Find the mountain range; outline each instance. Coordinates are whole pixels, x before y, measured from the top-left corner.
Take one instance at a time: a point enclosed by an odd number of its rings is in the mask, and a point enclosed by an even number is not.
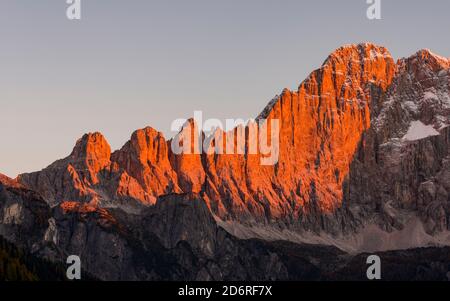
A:
[[[16,179],[0,176],[0,236],[37,257],[58,264],[72,254],[80,255],[83,269],[95,278],[103,280],[328,280],[365,279],[365,253],[376,252],[386,258],[387,266],[385,277],[397,280],[446,279],[450,266],[450,78],[450,60],[423,49],[409,57],[395,61],[386,48],[369,43],[343,46],[335,51],[293,91],[285,89],[269,103],[257,119],[280,120],[279,160],[274,166],[260,165],[263,154],[175,154],[171,148],[172,139],[178,139],[187,127],[195,132],[199,126],[191,118],[178,135],[168,141],[161,132],[149,127],[135,131],[121,149],[113,151],[101,133],[89,133],[79,139],[70,155],[37,172],[19,175]],[[249,122],[243,130],[247,132],[259,124]],[[201,140],[212,139],[203,132]]]

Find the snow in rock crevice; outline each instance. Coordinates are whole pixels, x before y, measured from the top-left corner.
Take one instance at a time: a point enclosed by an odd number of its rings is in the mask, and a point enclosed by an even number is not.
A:
[[[424,124],[420,121],[412,121],[410,124],[408,131],[403,138],[405,140],[410,141],[414,141],[423,139],[432,136],[436,136],[441,134],[437,131],[437,129],[436,131],[432,125],[426,125]]]

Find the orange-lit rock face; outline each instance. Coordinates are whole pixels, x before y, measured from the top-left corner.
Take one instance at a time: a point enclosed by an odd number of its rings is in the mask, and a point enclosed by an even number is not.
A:
[[[30,188],[38,192],[52,205],[58,204],[64,199],[72,199],[89,202],[102,198],[94,188],[99,185],[102,180],[102,174],[106,168],[110,167],[110,156],[111,152],[110,147],[105,138],[99,133],[85,134],[81,139],[78,140],[71,154],[66,158],[55,162],[42,171],[33,173],[20,175],[18,181]]]
[[[450,60],[446,58],[438,56],[439,55],[434,54],[429,50],[428,49],[424,49],[419,51],[414,55],[406,60],[412,63],[412,61],[419,61],[424,64],[431,68],[431,70],[435,71],[439,71],[441,70],[450,68]],[[416,74],[420,72],[420,70],[413,70]]]
[[[192,149],[190,154],[179,154],[171,148],[172,140],[167,142],[161,133],[149,128],[136,131],[122,149],[110,155],[110,147],[100,134],[87,135],[80,140],[69,158],[56,162],[53,167],[36,174],[21,176],[22,182],[45,193],[49,188],[56,202],[66,199],[90,201],[128,197],[150,204],[154,203],[155,197],[168,193],[191,192],[200,193],[214,213],[224,218],[271,220],[282,217],[294,219],[313,210],[330,213],[342,203],[342,184],[349,171],[349,167],[363,132],[370,127],[370,107],[373,95],[388,88],[394,77],[396,66],[387,49],[369,44],[361,44],[342,47],[329,56],[321,68],[313,72],[300,86],[297,91],[285,91],[266,108],[259,117],[280,120],[279,145],[279,162],[272,166],[261,165],[262,154],[198,154],[202,149]],[[191,119],[185,128],[175,138],[180,147],[190,138],[194,148],[197,132],[196,125]],[[259,128],[255,122],[245,129],[247,133]],[[64,171],[55,174],[55,165]],[[87,166],[87,174],[79,170]],[[249,148],[248,136],[245,147]]]
[[[362,134],[370,125],[370,112],[369,108],[371,100],[370,87],[376,87],[385,90],[392,81],[395,71],[395,64],[386,49],[367,44],[358,46],[350,46],[339,49],[331,55],[320,69],[312,73],[300,86],[297,92],[285,90],[273,107],[262,117],[277,119],[281,122],[279,163],[273,167],[259,165],[259,155],[240,156],[220,155],[208,160],[207,171],[211,176],[213,191],[219,192],[214,199],[226,208],[230,208],[238,214],[243,210],[253,214],[264,214],[269,218],[295,215],[302,211],[307,211],[313,201],[324,212],[330,212],[342,203],[342,184],[349,171],[349,167]]]
[[[122,149],[116,152],[112,156],[112,160],[118,164],[122,168],[132,177],[136,179],[141,186],[152,196],[157,196],[173,192],[179,192],[176,175],[172,169],[169,161],[168,150],[168,146],[162,133],[148,127],[144,129],[135,131],[132,135],[131,140],[124,145]]]
[[[93,206],[89,204],[72,201],[65,201],[60,204],[60,208],[61,208],[63,213],[66,214],[74,213],[80,215],[80,217],[85,217],[90,214],[95,214],[98,218],[97,222],[104,225],[107,224],[117,224],[115,219],[107,210]]]
[[[94,133],[84,135],[77,143],[71,155],[72,163],[77,169],[82,170],[84,167],[89,174],[85,176],[91,177],[85,180],[93,184],[97,184],[99,180],[97,176],[98,173],[110,164],[111,149],[108,143],[101,133]]]
[[[151,194],[151,191],[147,192],[135,178],[130,176],[126,171],[122,171],[116,183],[114,183],[109,187],[112,187],[113,194],[119,198],[131,198],[139,201],[145,204],[153,205],[156,201],[156,197]]]
[[[167,143],[170,148],[170,161],[176,173],[179,184],[183,192],[193,192],[197,193],[201,191],[205,178],[205,172],[202,164],[201,155],[201,147],[199,143],[199,133],[198,126],[191,118],[176,136]]]
[[[283,195],[288,199],[295,192],[300,204],[305,204],[314,199],[322,211],[328,212],[339,206],[342,199],[342,184],[349,171],[349,167],[362,134],[370,125],[370,112],[369,108],[371,100],[370,89],[372,85],[385,90],[392,81],[395,71],[395,64],[386,49],[368,45],[343,47],[332,54],[320,69],[312,73],[307,80],[302,83],[297,92],[285,91],[270,113],[268,117],[282,120],[280,139],[281,150],[280,161],[275,175]]]
[[[7,175],[0,174],[0,184],[5,185],[11,187],[20,188],[21,186],[21,184],[17,182],[17,181],[6,176]]]

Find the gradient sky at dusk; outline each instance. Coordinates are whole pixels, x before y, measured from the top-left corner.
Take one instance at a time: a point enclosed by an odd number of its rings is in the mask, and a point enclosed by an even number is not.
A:
[[[195,110],[203,110],[205,118],[248,118],[256,116],[273,96],[281,92],[284,87],[295,89],[312,70],[320,66],[330,52],[344,44],[370,41],[387,47],[396,58],[410,55],[422,48],[429,48],[442,56],[450,56],[449,27],[450,0],[417,1],[407,0],[382,0],[382,21],[369,21],[366,17],[366,0],[325,1],[277,0],[82,0],[82,21],[68,21],[65,14],[66,0],[0,0],[0,113],[1,123],[0,172],[15,177],[18,173],[40,170],[55,160],[67,156],[78,138],[85,132],[101,131],[115,150],[127,141],[134,130],[149,125],[170,135],[170,123],[177,118],[191,116]]]

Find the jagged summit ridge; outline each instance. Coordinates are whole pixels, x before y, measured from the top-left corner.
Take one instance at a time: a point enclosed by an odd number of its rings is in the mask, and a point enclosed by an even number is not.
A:
[[[438,55],[434,53],[429,49],[422,49],[409,58],[410,60],[414,60],[422,62],[426,64],[431,64],[433,67],[446,69],[450,67],[450,62],[449,58],[446,58],[442,56]]]
[[[57,186],[61,194],[55,199],[62,201],[74,197],[70,187],[83,187],[81,194],[87,197],[93,190],[100,199],[110,187],[112,178],[133,178],[128,195],[143,195],[132,191],[141,190],[154,197],[173,192],[200,192],[214,212],[226,218],[241,217],[245,218],[270,219],[281,217],[304,215],[313,210],[330,212],[339,206],[342,198],[341,185],[348,171],[348,167],[361,135],[370,125],[370,106],[372,95],[368,89],[373,86],[383,90],[391,83],[395,70],[395,64],[385,48],[366,43],[342,47],[335,51],[321,68],[315,71],[301,84],[296,92],[285,89],[282,94],[271,102],[264,112],[266,119],[281,119],[280,146],[280,159],[277,166],[263,166],[259,164],[260,155],[239,155],[173,154],[163,135],[150,128],[136,131],[122,149],[111,154],[109,145],[100,133],[85,135],[77,144],[70,158],[58,163],[62,173],[63,182],[51,175],[52,169],[47,170],[49,174],[44,186]],[[36,176],[36,181],[25,181],[28,176],[24,175],[20,178],[29,185],[39,188],[42,177]],[[81,160],[84,166],[74,166],[74,159]],[[84,175],[81,167],[86,167],[89,176]]]
[[[309,229],[317,230],[321,228],[334,229],[343,225],[349,228],[355,227],[343,214],[345,184],[364,137],[374,125],[378,130],[380,142],[387,142],[393,137],[401,137],[406,134],[411,120],[421,120],[425,126],[446,115],[446,110],[437,111],[424,105],[417,113],[399,110],[409,105],[404,100],[416,86],[416,82],[433,79],[436,72],[441,75],[439,81],[432,80],[422,85],[421,95],[431,95],[429,89],[439,87],[438,97],[442,102],[448,87],[448,78],[443,72],[442,62],[425,53],[401,60],[396,64],[386,48],[368,43],[354,45],[346,45],[334,51],[320,68],[312,72],[299,86],[297,91],[284,90],[268,104],[258,118],[275,119],[281,120],[279,160],[275,166],[262,166],[260,162],[261,154],[207,154],[203,153],[175,154],[171,149],[171,140],[167,141],[161,133],[149,127],[134,132],[122,148],[112,153],[105,139],[98,133],[87,135],[80,140],[69,158],[58,161],[45,171],[20,176],[20,182],[44,193],[57,204],[66,201],[94,202],[99,204],[134,201],[152,205],[163,195],[174,193],[198,193],[207,204],[213,213],[224,220],[235,220],[246,223],[270,223],[280,221],[301,224]],[[184,127],[191,127],[191,136],[184,139],[194,139],[197,125],[191,119]],[[72,158],[81,158],[86,170],[75,165]],[[433,61],[439,62],[440,70],[433,68]],[[425,68],[414,67],[419,65],[429,66]],[[182,130],[176,137],[184,135]]]
[[[353,44],[348,44],[338,48],[331,53],[322,65],[322,67],[326,65],[334,60],[342,60],[347,61],[351,60],[355,61],[362,60],[373,60],[377,58],[392,58],[392,56],[387,48],[370,43],[366,42],[367,43]]]

